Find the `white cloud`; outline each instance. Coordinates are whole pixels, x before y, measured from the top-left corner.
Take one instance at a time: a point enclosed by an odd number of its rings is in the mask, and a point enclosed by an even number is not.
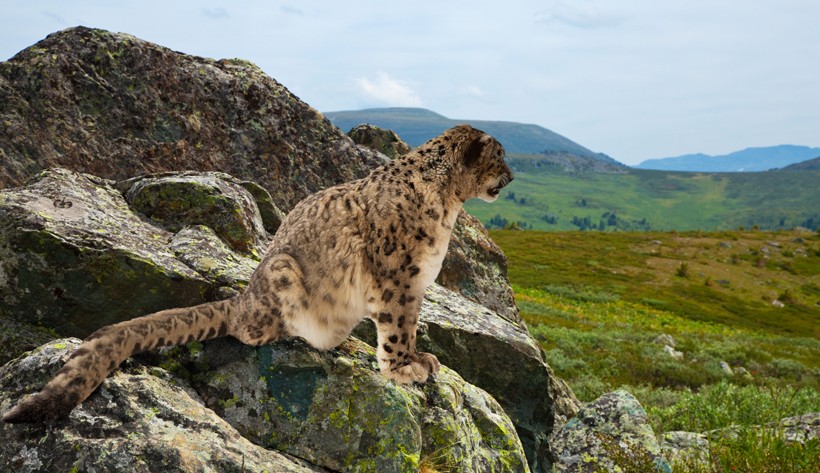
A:
[[[461,94],[470,96],[475,97],[483,97],[485,94],[483,90],[479,87],[475,85],[466,85],[460,88],[460,92]]]
[[[225,19],[231,17],[227,10],[221,7],[217,7],[215,8],[201,8],[201,12],[205,17],[216,20],[220,20]]]
[[[403,81],[397,79],[380,70],[374,80],[364,77],[357,79],[357,83],[359,90],[368,101],[372,101],[379,105],[396,106],[421,106],[422,102],[418,94]]]
[[[300,16],[304,16],[304,12],[300,9],[296,7],[294,7],[290,5],[283,5],[280,7],[280,11],[285,14],[292,15]]]
[[[621,17],[594,4],[594,2],[584,1],[585,2],[556,0],[545,10],[536,13],[536,22],[541,23],[558,23],[582,29],[593,29],[613,27],[619,25],[623,20]]]

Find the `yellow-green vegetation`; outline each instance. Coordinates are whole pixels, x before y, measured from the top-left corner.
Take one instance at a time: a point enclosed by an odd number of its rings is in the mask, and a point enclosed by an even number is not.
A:
[[[820,238],[816,233],[746,231],[666,233],[490,231],[509,258],[509,274],[521,312],[535,338],[541,343],[555,372],[568,381],[580,399],[587,401],[625,385],[646,408],[656,433],[678,430],[701,432],[737,425],[759,434],[751,428],[791,416],[820,411]],[[747,434],[713,440],[712,461],[737,467],[737,471],[770,471],[764,465],[780,462],[797,465],[792,471],[816,471],[820,448],[816,440],[804,446],[788,445],[778,438],[752,443]],[[680,359],[673,358],[656,339],[661,333],[673,336]],[[704,468],[693,463],[674,471],[736,471]],[[727,374],[719,365],[725,361],[735,373]]]

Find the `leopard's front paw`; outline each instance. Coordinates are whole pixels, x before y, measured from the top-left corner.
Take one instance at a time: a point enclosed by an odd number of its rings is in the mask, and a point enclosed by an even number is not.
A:
[[[435,356],[429,353],[417,353],[402,361],[382,364],[381,371],[387,378],[392,379],[399,383],[407,384],[415,382],[420,383],[425,383],[430,375],[438,372],[440,368],[440,363]]]

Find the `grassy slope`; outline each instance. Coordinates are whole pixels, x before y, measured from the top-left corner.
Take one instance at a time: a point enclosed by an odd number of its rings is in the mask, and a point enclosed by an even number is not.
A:
[[[466,209],[487,224],[493,216],[499,215],[511,222],[523,222],[531,229],[552,231],[577,230],[572,217],[587,218],[597,227],[606,212],[616,213],[620,230],[697,230],[724,230],[757,225],[764,229],[793,228],[811,218],[820,222],[820,171],[748,173],[687,173],[662,171],[630,170],[625,174],[569,173],[548,166],[540,169],[519,160],[512,163],[517,176],[498,201],[490,205],[476,201],[467,202]],[[546,223],[544,215],[557,218],[556,224]],[[514,194],[516,200],[509,200],[510,193]],[[606,230],[614,230],[616,226],[607,226]]]
[[[820,244],[814,234],[756,232],[682,233],[644,232],[640,233],[493,231],[492,236],[504,250],[510,260],[510,277],[515,284],[525,288],[540,289],[551,286],[592,287],[625,300],[671,311],[686,318],[784,334],[795,334],[820,337]],[[772,308],[772,302],[788,291],[797,302],[782,308]],[[677,277],[678,268],[685,263],[688,269],[688,277]],[[804,243],[795,243],[801,237]]]
[[[820,238],[815,234],[789,232],[639,233],[492,231],[491,235],[507,254],[517,301],[533,335],[540,341],[555,372],[569,381],[579,398],[587,401],[620,386],[630,386],[648,410],[656,431],[679,430],[703,430],[724,427],[730,423],[761,424],[787,416],[820,410]],[[685,358],[674,361],[653,339],[663,332],[672,335]],[[719,367],[721,360],[750,371],[750,375],[726,376]],[[785,308],[774,307],[771,302],[776,297],[787,301]],[[755,407],[751,411],[738,408],[746,403]]]

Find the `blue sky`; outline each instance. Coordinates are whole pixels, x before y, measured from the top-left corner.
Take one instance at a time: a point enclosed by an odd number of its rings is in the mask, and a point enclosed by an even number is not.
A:
[[[421,106],[453,118],[505,120],[539,124],[626,163],[635,164],[645,159],[699,152],[722,154],[748,147],[788,144],[820,146],[820,2],[813,0],[610,0],[404,1],[193,1],[29,0],[25,2],[5,2],[0,20],[0,60],[5,60],[53,32],[77,24],[128,33],[182,52],[215,58],[238,57],[252,61],[316,109],[328,111],[387,106]]]

